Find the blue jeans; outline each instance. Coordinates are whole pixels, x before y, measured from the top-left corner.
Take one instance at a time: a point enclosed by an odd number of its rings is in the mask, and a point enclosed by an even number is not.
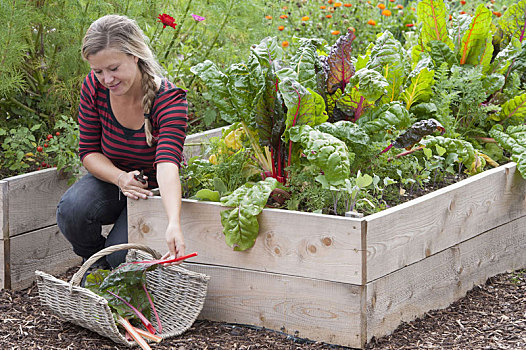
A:
[[[102,181],[88,173],[67,190],[62,197],[57,207],[57,223],[60,230],[73,247],[73,251],[78,255],[84,258],[88,258],[105,247],[128,242],[127,217],[127,198],[121,194],[119,199],[119,188],[113,184]],[[119,251],[106,256],[106,260],[113,268],[124,262],[127,251]],[[101,235],[102,225],[115,224],[106,239]]]

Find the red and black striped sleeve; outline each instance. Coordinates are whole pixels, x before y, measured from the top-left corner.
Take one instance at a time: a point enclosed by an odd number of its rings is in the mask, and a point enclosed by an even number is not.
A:
[[[187,103],[185,91],[168,82],[168,88],[156,98],[155,105],[155,113],[159,128],[158,141],[155,159],[154,166],[161,162],[172,162],[181,165],[184,142],[186,137],[187,121]]]
[[[87,154],[95,152],[102,152],[101,147],[101,123],[99,113],[97,106],[98,91],[96,87],[97,81],[92,71],[86,77],[82,85],[80,94],[79,115],[79,130],[80,134],[79,139],[79,155],[82,161]]]

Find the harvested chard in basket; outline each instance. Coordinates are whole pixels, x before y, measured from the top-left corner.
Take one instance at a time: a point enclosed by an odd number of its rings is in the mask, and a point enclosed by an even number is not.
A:
[[[116,322],[122,325],[130,335],[144,349],[150,349],[143,337],[157,342],[161,340],[159,336],[150,336],[162,332],[162,324],[155,308],[151,294],[148,291],[146,283],[146,272],[154,269],[159,266],[180,261],[197,255],[197,253],[193,253],[188,255],[174,259],[138,261],[126,263],[120,265],[112,271],[106,270],[97,270],[87,276],[85,286],[86,288],[108,300],[108,304],[113,312],[114,317]],[[150,321],[152,314],[155,317],[158,328],[157,331]],[[147,332],[136,327],[140,322],[146,328]]]

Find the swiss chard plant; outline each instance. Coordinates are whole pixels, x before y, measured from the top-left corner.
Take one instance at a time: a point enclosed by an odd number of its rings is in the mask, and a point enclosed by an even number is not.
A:
[[[256,217],[276,188],[312,188],[313,184],[330,193],[335,203],[329,212],[340,214],[350,209],[356,209],[360,196],[366,199],[368,191],[379,193],[380,177],[388,187],[398,177],[400,184],[422,183],[444,163],[451,173],[454,165],[471,175],[509,159],[516,161],[520,172],[526,177],[525,139],[521,136],[526,114],[526,98],[524,79],[526,68],[526,48],[523,43],[526,25],[526,0],[511,6],[499,22],[500,30],[493,25],[491,11],[480,4],[473,15],[450,13],[444,1],[424,0],[418,3],[418,37],[410,47],[404,45],[388,31],[379,34],[364,52],[353,52],[354,31],[345,32],[330,48],[318,39],[299,38],[296,53],[285,54],[275,38],[267,38],[252,47],[247,62],[232,65],[223,72],[209,60],[191,68],[202,79],[226,121],[240,126],[244,133],[244,148],[255,160],[263,181],[242,186],[239,190],[227,191],[220,199],[221,203],[234,208],[221,214],[227,243],[238,251],[253,247],[258,228]],[[298,174],[302,168],[314,178],[304,186],[296,185],[290,173]],[[298,201],[284,205],[297,209]],[[343,199],[343,205],[336,205],[337,199]]]

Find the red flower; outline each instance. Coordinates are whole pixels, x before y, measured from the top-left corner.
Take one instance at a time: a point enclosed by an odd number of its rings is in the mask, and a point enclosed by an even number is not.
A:
[[[165,26],[169,26],[175,29],[176,24],[174,18],[167,14],[160,14],[158,17],[159,21],[157,22],[161,22],[163,25],[163,29],[167,27]]]
[[[410,24],[407,24],[404,26],[408,27],[412,27],[416,26],[412,23],[408,23]]]

